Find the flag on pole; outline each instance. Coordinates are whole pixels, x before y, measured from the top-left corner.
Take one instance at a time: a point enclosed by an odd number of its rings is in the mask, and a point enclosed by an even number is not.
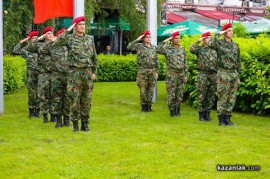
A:
[[[64,17],[73,17],[73,0],[34,0],[34,12],[35,10],[34,24],[38,24],[42,23],[51,18]]]

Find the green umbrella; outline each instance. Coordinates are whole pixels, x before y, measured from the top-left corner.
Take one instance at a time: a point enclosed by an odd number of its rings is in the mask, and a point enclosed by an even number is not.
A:
[[[174,32],[179,31],[181,36],[185,34],[188,35],[202,34],[203,33],[207,31],[214,32],[219,31],[216,29],[202,24],[189,20],[188,20],[174,24],[160,27],[157,34],[158,34],[158,39],[164,39],[168,37]]]

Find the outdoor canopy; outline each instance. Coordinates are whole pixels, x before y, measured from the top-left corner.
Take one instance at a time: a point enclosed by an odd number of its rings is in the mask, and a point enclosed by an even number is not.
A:
[[[161,26],[158,30],[157,37],[158,35],[158,40],[161,41],[167,38],[174,32],[179,31],[181,36],[185,35],[183,34],[190,35],[201,34],[207,31],[214,32],[218,31],[217,29],[207,26],[204,25],[190,20],[188,20],[174,24],[165,26]]]

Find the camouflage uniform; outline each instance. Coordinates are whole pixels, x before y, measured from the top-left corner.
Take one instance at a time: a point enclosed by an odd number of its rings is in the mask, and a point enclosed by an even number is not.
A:
[[[138,86],[140,90],[140,103],[143,107],[147,106],[147,110],[151,112],[151,108],[153,95],[155,84],[155,74],[158,73],[159,65],[158,58],[155,46],[151,44],[151,45],[152,46],[148,47],[143,43],[139,43],[139,40],[135,40],[128,44],[127,49],[131,51],[133,51],[137,53],[137,63],[138,69],[136,81]]]
[[[159,44],[157,49],[158,53],[165,55],[167,62],[166,61],[167,67],[166,86],[168,95],[167,100],[168,107],[172,114],[175,110],[176,114],[176,115],[180,115],[180,105],[183,98],[184,84],[184,77],[187,77],[188,69],[188,68],[186,60],[186,55],[185,48],[181,46],[180,45],[177,49],[172,45],[167,45],[167,43],[163,42]]]
[[[69,126],[68,115],[69,117],[69,106],[67,94],[67,84],[69,68],[68,67],[68,51],[66,46],[60,46],[54,45],[56,44],[52,42],[48,42],[44,48],[44,51],[46,47],[47,49],[50,53],[51,57],[51,70],[52,70],[50,78],[51,78],[51,84],[50,88],[51,96],[51,111],[54,116],[58,119],[58,123],[60,123],[58,127],[62,126],[61,118],[63,114],[64,115],[65,125]]]
[[[67,46],[68,50],[69,74],[68,78],[67,91],[70,104],[70,112],[71,120],[77,124],[78,120],[81,119],[83,124],[87,124],[90,117],[89,113],[91,108],[92,93],[94,86],[93,81],[91,78],[92,74],[96,74],[98,65],[98,61],[96,52],[94,42],[92,37],[86,34],[79,36],[75,34],[70,34],[66,31],[60,35],[56,40],[55,45],[62,46]]]
[[[50,84],[51,64],[51,57],[49,52],[46,47],[45,49],[46,43],[47,42],[42,42],[36,41],[32,43],[30,43],[32,53],[33,52],[39,53],[38,54],[38,61],[37,59],[38,67],[38,73],[39,71],[38,80],[38,95],[40,102],[40,106],[41,112],[44,116],[44,122],[47,122],[47,115],[51,110],[50,101],[51,97],[50,92]]]
[[[29,43],[27,46],[23,47],[22,48],[22,43],[18,43],[15,47],[14,46],[13,53],[20,55],[22,55],[25,59],[26,57],[27,71],[27,79],[28,97],[28,107],[31,109],[36,110],[35,115],[39,115],[39,100],[37,94],[38,79],[37,62],[37,55],[38,54],[29,52]]]
[[[218,94],[217,111],[217,115],[222,118],[226,118],[226,122],[228,123],[234,107],[236,99],[236,92],[238,85],[238,80],[240,79],[241,69],[240,53],[240,49],[237,43],[233,42],[226,42],[225,39],[217,39],[221,35],[217,34],[209,42],[209,47],[214,49],[217,51],[218,57],[217,88]]]
[[[208,116],[205,118],[209,119],[208,113],[210,113],[210,111],[213,106],[215,99],[216,86],[217,60],[217,55],[216,51],[204,45],[200,46],[199,47],[200,41],[199,41],[195,43],[190,47],[190,52],[196,55],[198,59],[197,66],[198,71],[199,71],[197,79],[198,104],[197,108],[199,112],[207,113],[202,115]]]

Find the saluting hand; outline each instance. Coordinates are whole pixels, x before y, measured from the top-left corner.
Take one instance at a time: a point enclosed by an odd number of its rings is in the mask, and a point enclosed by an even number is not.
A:
[[[168,43],[167,42],[169,41],[174,38],[172,37],[170,37],[166,39],[162,42]]]
[[[57,38],[55,35],[52,39],[53,42],[55,42]]]
[[[28,38],[24,38],[24,39],[19,42],[22,43],[23,43],[30,39],[30,37],[26,37]]]
[[[203,39],[206,37],[201,37],[199,40],[200,42],[204,40]]]
[[[76,23],[75,23],[71,25],[67,30],[69,32],[75,27]]]
[[[37,38],[39,40],[40,40],[44,39],[47,34],[46,32],[45,34],[44,34]]]
[[[155,80],[159,79],[158,78],[158,73],[155,73]]]
[[[222,35],[228,30],[223,30],[225,31],[220,31],[219,34]]]
[[[142,35],[140,36],[135,40],[141,40],[144,36],[145,35]]]

